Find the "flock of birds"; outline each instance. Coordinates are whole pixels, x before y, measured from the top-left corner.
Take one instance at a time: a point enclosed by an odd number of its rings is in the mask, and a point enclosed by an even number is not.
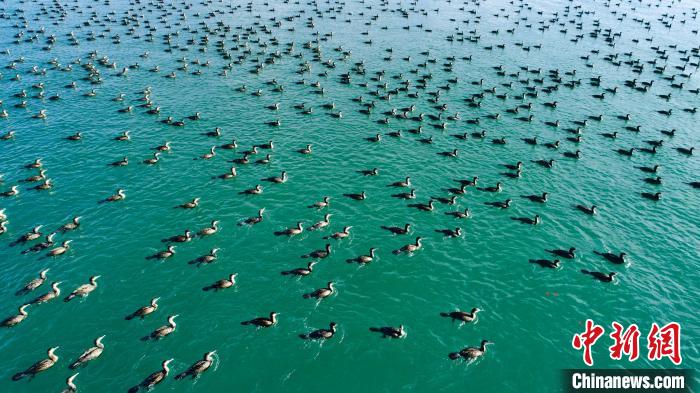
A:
[[[593,39],[609,49],[593,49],[579,57],[586,69],[600,61],[629,70],[640,77],[619,83],[600,76],[581,78],[578,71],[495,64],[491,70],[498,85],[454,74],[440,84],[433,81],[435,68],[451,75],[456,62],[470,63],[472,56],[435,55],[431,51],[403,54],[391,47],[383,48],[385,63],[403,62],[411,69],[406,73],[372,69],[341,45],[332,49],[336,57],[327,55],[321,46],[335,39],[334,34],[315,32],[315,20],[323,18],[341,19],[345,2],[325,1],[331,8],[322,9],[322,2],[313,1],[289,15],[274,17],[264,23],[253,12],[253,3],[227,4],[204,0],[198,5],[209,11],[191,13],[191,2],[132,1],[126,12],[109,11],[110,1],[103,1],[104,9],[88,3],[33,0],[18,0],[14,9],[2,8],[0,22],[14,24],[16,48],[39,45],[49,54],[58,45],[74,46],[76,51],[97,40],[119,44],[130,39],[142,40],[171,55],[173,64],[158,64],[145,71],[166,79],[188,78],[207,73],[217,65],[222,79],[244,68],[254,78],[262,78],[267,66],[289,59],[297,62],[300,78],[294,83],[307,89],[310,97],[325,97],[327,84],[360,86],[367,93],[352,99],[357,111],[375,119],[381,132],[372,132],[357,143],[382,144],[398,138],[412,138],[423,145],[437,145],[432,133],[471,126],[475,130],[450,134],[454,145],[435,147],[434,154],[448,160],[458,157],[465,151],[460,142],[477,139],[495,145],[521,143],[537,147],[547,156],[504,164],[503,180],[485,186],[477,176],[458,180],[442,194],[419,202],[410,175],[384,185],[399,190],[391,197],[408,201],[407,208],[428,212],[447,206],[445,214],[459,221],[471,218],[472,210],[450,208],[471,192],[501,194],[530,167],[552,169],[562,160],[586,160],[585,147],[588,139],[605,138],[614,143],[620,132],[638,135],[638,145],[612,147],[609,152],[622,158],[642,154],[649,164],[632,168],[642,173],[647,188],[640,197],[658,202],[662,198],[664,182],[653,156],[660,152],[693,157],[694,147],[674,144],[674,137],[688,130],[648,130],[629,114],[592,114],[566,125],[556,121],[545,121],[541,126],[564,130],[561,140],[543,141],[536,136],[513,138],[477,130],[481,122],[508,116],[526,123],[537,122],[536,110],[546,110],[553,114],[567,103],[544,98],[562,89],[574,90],[586,83],[599,92],[581,100],[606,100],[624,89],[659,103],[658,113],[664,116],[692,116],[698,109],[691,104],[674,112],[666,103],[677,94],[699,95],[700,89],[685,87],[700,66],[700,44],[655,45],[653,35],[631,39],[651,50],[655,56],[617,51],[616,45],[623,35],[613,27],[606,28],[596,19],[585,27],[582,18],[589,15],[585,4],[570,2],[557,12],[536,11],[536,16],[517,16],[533,9],[526,1],[512,1],[493,16],[506,21],[511,28],[486,31],[480,28],[480,1],[464,1],[462,22],[476,27],[466,32],[460,28],[444,38],[450,42],[468,44],[487,53],[513,44],[481,45],[482,35],[514,34],[514,30],[557,30],[573,43]],[[61,88],[71,92],[89,84],[85,100],[100,96],[100,85],[106,80],[144,71],[138,61],[123,67],[93,49],[88,55],[65,63],[54,57],[45,65],[28,65],[24,56],[15,57],[4,65],[6,77],[20,85],[24,75],[63,74],[72,81]],[[209,160],[225,153],[232,164],[221,170],[221,181],[235,180],[250,164],[268,165],[278,148],[271,139],[245,148],[218,127],[201,136],[212,141],[212,147],[199,156],[186,159]],[[70,235],[76,231],[90,231],[79,215],[63,225],[47,231],[40,224],[12,239],[8,246],[53,259],[72,251]],[[298,222],[273,234],[292,237],[308,232],[329,232],[325,246],[302,255],[309,263],[280,273],[287,276],[307,277],[352,234],[353,225],[344,225],[341,231],[330,232],[332,213],[313,223]],[[125,93],[111,98],[120,114],[141,112],[173,127],[184,127],[205,117],[207,112],[167,116],[152,98],[157,83],[131,97]],[[10,118],[27,105],[45,105],[66,100],[60,93],[44,93],[54,86],[42,82],[19,88],[0,100],[0,118]],[[50,169],[38,158],[26,164],[27,177],[12,183],[0,176],[0,201],[18,197],[25,192],[54,190]],[[22,297],[50,283],[50,291],[23,303],[15,314],[0,323],[5,327],[17,327],[29,317],[28,309],[61,298],[61,281],[48,280],[50,268],[44,269],[16,293]],[[359,15],[367,26],[379,25],[387,14],[425,16],[439,11],[421,8],[417,2],[393,5],[383,0],[373,3],[361,1],[366,11]],[[465,98],[464,113],[489,101],[511,103],[504,112],[466,119],[440,100],[443,93],[468,87],[478,90]],[[671,7],[656,21],[635,17],[620,10],[621,2],[604,2],[617,19],[650,29],[655,22],[666,27],[697,23],[697,10],[677,15]],[[166,260],[175,256],[179,246],[219,233],[219,219],[196,231],[187,229],[164,239],[164,249],[146,257],[150,260]],[[178,141],[153,141],[152,154],[136,161],[127,157],[104,164],[113,168],[135,165],[159,165],[161,156],[177,150]],[[411,223],[381,227],[392,235],[410,237],[403,246],[392,251],[395,256],[420,252],[427,237],[413,234]],[[330,211],[334,199],[343,198],[361,203],[374,196],[371,190],[341,190],[307,206],[320,212]],[[280,172],[240,190],[241,194],[252,196],[275,191],[274,186],[295,180],[294,173]],[[532,263],[548,269],[557,269],[580,252],[574,247],[546,250],[552,257],[530,259]],[[48,349],[48,357],[13,375],[13,381],[31,377],[56,365],[59,359],[55,347]],[[75,371],[104,354],[103,334],[68,367]],[[210,351],[174,378],[197,377],[214,365],[216,351]],[[305,14],[303,26],[314,38],[302,44],[279,41],[274,32],[296,29]],[[169,359],[129,392],[150,388],[163,381],[170,373]],[[86,297],[97,289],[101,275],[95,275],[66,295],[63,301]],[[490,341],[449,353],[449,358],[473,360],[483,356]],[[38,21],[50,21],[53,26],[61,26],[69,15],[83,20],[66,36],[53,35],[51,27],[39,27]],[[177,330],[176,315],[168,315],[167,323],[145,336],[142,340],[160,340]],[[470,307],[470,311],[455,310],[442,313],[443,317],[463,323],[475,322],[479,307]],[[338,323],[330,322],[330,326],[299,335],[305,340],[328,340],[336,334]],[[375,247],[346,261],[364,266],[372,263],[384,250]],[[306,293],[304,297],[320,301],[338,292],[332,280],[327,285]],[[236,286],[236,273],[202,287],[203,291],[220,291]],[[270,329],[278,323],[277,311],[241,324]],[[402,338],[406,336],[404,325],[369,328],[383,337]],[[593,251],[616,267],[624,266],[628,258],[625,252]],[[240,85],[235,90],[241,99],[255,101],[269,92]],[[159,297],[125,317],[142,319],[157,311]],[[543,191],[517,198],[541,207],[555,191]],[[128,203],[128,189],[119,189],[95,203]],[[610,120],[617,131],[596,135],[586,131],[588,125]],[[615,282],[618,271],[580,271],[604,283]],[[318,106],[333,118],[342,119],[344,114],[331,98]],[[174,53],[194,51],[207,55],[212,48],[217,60],[189,60]],[[0,207],[0,235],[11,236],[10,213]],[[201,266],[216,262],[218,249],[214,248],[190,262]],[[0,136],[2,143],[26,143],[22,134],[9,129]],[[434,229],[448,239],[464,236],[461,226]],[[260,208],[257,215],[240,220],[239,225],[253,226],[265,220],[265,208]],[[74,143],[94,136],[78,132],[62,135],[60,143]],[[585,215],[597,215],[599,207],[593,202],[571,206]],[[254,19],[250,25],[233,25],[227,15],[239,13]],[[541,225],[541,214],[511,218],[526,225]],[[302,156],[323,155],[310,144],[300,144],[296,153]],[[508,198],[486,202],[495,209],[509,209],[515,200]],[[300,101],[293,106],[302,116],[314,113],[313,105]],[[196,197],[175,207],[196,212],[201,198]],[[407,97],[415,103],[404,107],[390,107],[392,97]],[[379,176],[382,168],[356,168],[357,176]],[[286,86],[275,79],[265,80],[270,92],[283,92]],[[112,136],[116,145],[132,140],[129,130]],[[514,43],[524,51],[537,51],[545,44]],[[665,7],[660,1],[631,3],[630,7]],[[77,372],[68,376],[66,392],[75,392]],[[276,114],[283,103],[273,102],[259,109]],[[31,116],[39,121],[50,116],[52,109],[41,109]],[[29,2],[38,5],[34,15],[27,15],[21,6]],[[432,34],[428,25],[406,24],[403,29],[419,29]],[[265,123],[272,128],[282,126],[280,116]],[[360,23],[345,11],[345,24]],[[139,54],[140,61],[149,62],[150,53]],[[192,36],[184,46],[179,39],[184,35]],[[443,15],[455,23],[459,15]],[[362,44],[375,45],[369,36]],[[690,187],[700,188],[700,182],[690,182]],[[264,3],[271,11],[276,5]]]

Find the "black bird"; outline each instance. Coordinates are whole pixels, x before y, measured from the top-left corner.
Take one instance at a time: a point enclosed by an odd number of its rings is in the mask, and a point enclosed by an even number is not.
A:
[[[657,173],[657,172],[660,167],[660,165],[655,165],[652,167],[637,166],[636,168],[643,172],[648,173]]]
[[[607,252],[602,252],[594,251],[594,253],[603,257],[610,262],[616,264],[624,264],[626,260],[625,259],[627,254],[623,252],[619,254],[615,254]]]
[[[409,233],[410,231],[411,225],[412,224],[406,223],[403,228],[394,226],[392,227],[385,226],[381,226],[381,228],[391,232],[394,234],[399,235],[404,235]]]
[[[467,312],[459,310],[450,312],[442,312],[439,314],[443,317],[450,318],[454,321],[459,321],[467,323],[472,322],[476,319],[478,312],[483,311],[478,308],[472,308],[471,312]]]
[[[383,338],[403,338],[406,334],[403,324],[398,327],[399,328],[393,327],[372,327],[368,329],[373,332],[381,333]]]
[[[615,276],[617,273],[616,272],[604,273],[596,271],[590,271],[583,269],[580,271],[585,274],[587,274],[598,280],[602,282],[608,283],[613,281]]]
[[[557,249],[549,250],[545,250],[548,252],[554,255],[564,258],[570,259],[574,259],[575,258],[575,254],[576,248],[572,247],[567,250]]]
[[[366,199],[366,195],[365,191],[360,192],[362,193],[350,193],[342,194],[345,196],[351,199],[356,200],[364,200]]]
[[[555,160],[554,159],[546,160],[543,159],[534,161],[533,162],[543,167],[548,168],[552,168],[554,164]]]
[[[616,151],[618,154],[630,157],[632,156],[634,151],[638,149],[635,148],[633,147],[629,149],[617,149]]]
[[[541,223],[541,219],[539,215],[535,215],[534,218],[524,217],[511,217],[512,220],[519,221],[524,224],[535,225],[537,225]]]
[[[522,198],[528,199],[533,202],[543,203],[547,202],[549,193],[545,192],[540,195],[521,195]]]
[[[324,259],[325,258],[329,256],[331,252],[331,246],[330,244],[326,244],[324,249],[315,250],[309,253],[302,256],[302,258]]]
[[[489,202],[485,202],[486,205],[490,205],[491,206],[500,208],[504,209],[509,208],[512,201],[511,199],[506,199],[506,200],[502,202],[500,201]]]
[[[360,173],[364,175],[365,176],[375,176],[379,174],[379,172],[378,168],[372,168],[374,169],[362,170],[358,171],[358,173]]]
[[[553,260],[543,259],[532,259],[528,261],[531,263],[537,264],[544,268],[558,268],[560,265],[560,260],[558,259]]]
[[[446,237],[454,238],[455,237],[460,237],[462,233],[462,229],[458,227],[453,230],[451,229],[436,229],[435,232],[440,233],[441,233]]]
[[[584,205],[578,204],[580,205],[576,205],[576,208],[581,211],[585,213],[590,215],[594,215],[597,214],[597,206],[595,205],[593,205],[590,207]]]
[[[318,329],[311,332],[307,334],[300,334],[299,337],[303,339],[314,340],[323,340],[332,338],[335,334],[337,330],[337,322],[331,322],[328,329]]]
[[[271,312],[269,317],[260,317],[252,319],[247,321],[241,322],[241,325],[253,325],[266,328],[273,326],[277,323],[277,318],[276,318],[278,314],[275,312]]]
[[[658,201],[661,199],[662,194],[661,192],[651,193],[646,192],[642,192],[641,195],[643,198],[651,200]]]

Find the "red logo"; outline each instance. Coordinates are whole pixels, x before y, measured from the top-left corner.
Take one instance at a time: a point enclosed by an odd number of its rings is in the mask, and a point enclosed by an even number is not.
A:
[[[675,365],[680,365],[682,361],[680,348],[681,334],[680,323],[672,322],[662,327],[654,322],[647,336],[648,360],[653,361],[669,358]],[[630,362],[637,360],[639,356],[639,339],[641,334],[637,324],[632,324],[626,328],[618,322],[612,322],[613,332],[608,336],[613,340],[613,344],[608,348],[611,360],[621,360],[624,354]],[[577,350],[583,349],[583,358],[585,365],[593,366],[592,349],[593,345],[604,335],[605,329],[601,326],[594,323],[591,319],[586,319],[585,332],[573,334],[572,347]]]
[[[649,350],[648,355],[649,360],[659,360],[667,356],[675,365],[681,364],[682,360],[680,349],[680,326],[677,322],[672,322],[660,328],[656,323],[652,323],[652,328],[647,337]]]
[[[617,322],[613,322],[612,325],[615,331],[609,335],[615,341],[613,345],[609,347],[610,355],[611,359],[620,360],[623,354],[629,355],[628,356],[629,361],[635,361],[639,356],[639,339],[640,333],[636,324],[631,325],[623,332],[623,326]]]
[[[593,366],[593,361],[591,352],[591,348],[595,343],[604,333],[604,328],[599,325],[595,325],[591,318],[586,321],[586,329],[584,333],[574,335],[572,342],[572,347],[578,350],[584,348],[583,358],[585,363],[589,366]]]

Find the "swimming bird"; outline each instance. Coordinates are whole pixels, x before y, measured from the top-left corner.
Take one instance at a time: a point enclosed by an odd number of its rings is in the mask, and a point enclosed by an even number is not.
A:
[[[47,254],[47,256],[55,257],[58,256],[65,254],[70,248],[70,244],[73,240],[66,240],[62,242],[61,246],[56,247],[50,250]]]
[[[186,370],[179,374],[175,376],[175,380],[180,380],[188,376],[190,376],[194,379],[209,369],[213,364],[214,358],[213,356],[216,352],[216,350],[205,353],[202,359],[197,361],[193,364]]]
[[[329,256],[331,252],[331,246],[329,243],[325,245],[324,249],[315,250],[309,253],[302,256],[302,258],[324,259],[325,258]]]
[[[302,339],[315,340],[322,340],[329,339],[333,337],[337,331],[337,322],[330,322],[328,329],[318,329],[311,332],[307,334],[301,334],[298,336]]]
[[[312,146],[313,145],[309,144],[305,146],[307,147],[297,150],[300,154],[306,155],[310,155],[312,152]]]
[[[448,317],[455,321],[460,321],[466,323],[473,322],[476,318],[478,312],[482,311],[481,309],[474,307],[476,308],[472,308],[471,312],[467,312],[459,310],[450,312],[442,312],[439,314],[443,317]]]
[[[118,135],[119,136],[114,137],[114,140],[121,141],[130,141],[130,131],[125,131]]]
[[[98,358],[102,353],[105,347],[102,341],[104,339],[105,335],[95,338],[94,346],[88,349],[79,356],[77,360],[70,365],[68,368],[75,369],[84,365],[89,362]]]
[[[321,229],[329,225],[330,225],[330,218],[333,214],[325,214],[324,219],[318,222],[317,222],[308,228],[309,231],[313,231],[316,230]]]
[[[406,192],[394,194],[390,195],[395,198],[408,200],[417,198],[416,197],[416,193],[415,189],[412,189],[408,192]]]
[[[501,182],[497,182],[495,186],[484,187],[478,188],[480,191],[491,192],[501,192],[503,188],[502,189],[502,184]]]
[[[105,199],[104,202],[113,202],[120,201],[126,198],[126,195],[124,190],[119,188],[115,194]]]
[[[406,332],[403,324],[398,327],[398,328],[390,326],[380,327],[379,328],[375,327],[370,327],[369,330],[373,332],[381,333],[383,338],[402,338],[406,336]]]
[[[177,325],[174,320],[178,317],[177,313],[176,315],[172,315],[167,318],[167,324],[160,327],[151,332],[148,336],[143,337],[142,340],[145,341],[151,339],[159,340],[169,335],[175,331]]]
[[[233,138],[232,142],[224,144],[220,146],[221,149],[230,150],[236,149],[238,146],[235,138],[234,140]]]
[[[86,297],[93,291],[97,288],[97,279],[102,276],[98,275],[96,276],[91,276],[88,283],[81,285],[65,298],[64,301],[67,302],[78,296],[82,297]]]
[[[470,218],[471,216],[471,212],[469,208],[465,208],[465,210],[463,211],[459,211],[445,212],[446,215],[450,215],[456,218],[464,219],[465,218]]]
[[[635,148],[633,147],[629,149],[617,149],[616,151],[618,154],[630,157],[632,156],[634,151],[638,149]]]
[[[602,282],[609,283],[613,281],[617,273],[616,272],[604,273],[596,271],[590,271],[583,269],[582,268],[581,272],[588,275],[592,276],[595,279]]]
[[[693,155],[694,147],[687,148],[683,147],[679,147],[675,149],[680,153],[686,155]]]
[[[657,164],[652,167],[638,166],[636,168],[643,172],[648,173],[657,173],[657,172],[660,167],[661,166]]]
[[[378,168],[373,168],[371,169],[357,171],[360,173],[364,175],[365,176],[376,176],[380,173],[379,172]]]
[[[20,295],[25,294],[34,290],[41,286],[46,280],[47,276],[46,274],[49,270],[48,268],[40,271],[38,278],[35,278],[26,283],[24,287],[15,294]]]
[[[403,253],[412,253],[422,248],[422,237],[417,237],[414,243],[407,244],[405,245],[399,249],[392,251],[396,255]]]
[[[575,247],[571,247],[567,250],[557,249],[549,250],[545,250],[551,254],[564,258],[569,259],[574,259],[575,257],[576,248]]]
[[[411,181],[409,176],[407,176],[404,181],[399,181],[392,183],[387,186],[391,187],[410,187],[411,185]]]
[[[53,347],[47,350],[48,358],[39,361],[35,363],[24,371],[18,373],[12,376],[12,381],[18,381],[22,379],[27,376],[33,377],[39,373],[47,370],[55,365],[59,358],[54,352],[60,347]]]
[[[48,292],[34,299],[29,303],[34,304],[38,304],[45,303],[52,300],[56,298],[60,295],[60,290],[59,285],[62,282],[53,282],[51,285],[51,291]]]
[[[168,365],[174,359],[169,359],[162,362],[162,369],[151,374],[140,383],[137,385],[129,389],[128,393],[136,393],[141,389],[150,390],[156,385],[162,382],[168,375],[170,371]]]
[[[576,205],[576,208],[581,211],[589,215],[593,215],[597,214],[597,206],[595,205],[593,205],[590,207],[584,205],[578,204],[580,205]]]
[[[201,199],[197,197],[198,198],[195,198],[191,201],[184,203],[178,206],[179,207],[185,209],[193,209],[199,206],[199,203]]]
[[[357,257],[345,260],[347,261],[345,262],[351,263],[355,262],[361,264],[367,264],[373,261],[375,257],[376,252],[376,248],[373,247],[369,249],[369,254],[367,255],[361,255]]]
[[[208,236],[217,233],[219,221],[217,220],[213,220],[210,227],[209,227],[204,228],[197,233],[201,236]]]
[[[329,203],[330,197],[326,196],[324,196],[322,200],[316,202],[311,205],[307,206],[310,208],[314,208],[321,209],[329,206]]]
[[[436,229],[435,231],[439,233],[441,233],[446,237],[453,238],[462,236],[462,232],[461,228],[458,227],[453,230],[448,228],[449,229]]]
[[[165,143],[156,147],[155,150],[161,152],[165,152],[170,151],[172,150],[171,146],[171,142],[167,141]]]
[[[192,232],[188,229],[184,230],[184,234],[171,236],[170,238],[164,239],[163,238],[162,242],[175,242],[180,243],[189,242],[193,239],[192,234]]]
[[[171,257],[175,254],[175,250],[176,246],[172,245],[168,245],[166,249],[166,250],[161,251],[151,256],[147,257],[147,259],[166,259]]]
[[[310,275],[313,271],[313,266],[317,264],[319,262],[317,261],[312,261],[308,263],[306,268],[298,268],[286,271],[281,272],[282,275],[306,276]]]
[[[128,159],[128,157],[124,156],[122,159],[111,163],[110,166],[119,167],[127,166],[129,162]]]
[[[13,246],[20,243],[25,243],[36,240],[37,239],[43,235],[40,231],[43,226],[44,225],[39,225],[34,227],[31,231],[24,234],[19,238],[9,245]]]
[[[36,244],[29,248],[22,251],[22,255],[30,252],[37,252],[45,249],[54,245],[54,243],[53,239],[57,232],[53,232],[46,236],[46,240],[43,242]]]
[[[434,209],[434,203],[435,203],[434,199],[430,199],[427,203],[423,204],[423,203],[410,204],[407,206],[411,207],[424,211],[433,211]]]
[[[1,193],[0,192],[0,196],[4,197],[8,197],[15,196],[19,194],[19,190],[17,185],[13,185],[10,190],[5,191]]]
[[[302,298],[314,298],[320,300],[325,298],[329,296],[335,292],[334,283],[332,282],[328,282],[326,287],[320,288],[313,291],[309,293],[304,294]]]
[[[532,162],[536,163],[541,166],[547,168],[553,168],[555,160],[553,159],[548,160],[540,159],[542,160],[537,160]]]
[[[495,207],[501,208],[502,209],[506,209],[510,207],[512,200],[509,198],[502,202],[500,201],[489,202],[485,202],[485,204]]]
[[[239,194],[256,195],[262,194],[263,192],[263,187],[260,185],[256,185],[255,187],[239,192]]]
[[[250,217],[239,223],[239,225],[254,225],[260,223],[263,219],[263,214],[266,208],[262,208],[258,210],[258,212],[257,216],[251,217]]]
[[[348,193],[342,194],[345,196],[351,199],[356,200],[365,200],[367,197],[365,191],[360,192],[362,193]]]
[[[0,326],[5,327],[11,327],[15,326],[23,321],[28,315],[26,308],[31,304],[24,304],[18,308],[18,314],[11,316],[0,322]]]
[[[288,180],[288,176],[286,171],[282,171],[280,175],[281,176],[275,176],[264,179],[264,180],[275,183],[280,184],[284,183]]]
[[[610,262],[616,264],[624,264],[626,261],[625,257],[626,259],[627,254],[623,252],[616,254],[608,252],[602,252],[594,251],[594,253],[601,256]]]
[[[237,277],[237,273],[233,273],[232,275],[231,273],[228,279],[223,279],[219,280],[212,284],[202,289],[205,291],[213,290],[216,291],[223,289],[229,288],[235,285],[235,278]]]
[[[41,169],[38,175],[31,176],[26,178],[21,181],[25,182],[37,182],[46,179],[46,172],[48,172],[44,169]]]
[[[125,317],[126,320],[130,320],[137,317],[141,319],[145,318],[145,316],[149,315],[154,312],[158,309],[158,301],[161,297],[155,297],[157,298],[152,298],[149,304],[145,306],[141,307],[132,313]]]
[[[560,265],[560,260],[558,259],[553,260],[543,259],[538,259],[536,260],[532,259],[528,262],[532,263],[537,264],[544,268],[558,268]]]
[[[451,151],[447,151],[439,152],[436,154],[446,157],[454,158],[457,157],[459,153],[458,149],[454,149]]]
[[[657,201],[661,200],[662,193],[661,192],[651,193],[646,192],[642,192],[641,195],[643,198],[655,201]]]
[[[75,216],[71,221],[71,222],[65,224],[59,228],[60,233],[61,232],[65,232],[72,231],[78,228],[80,225],[81,216]]]
[[[350,233],[350,228],[351,230],[352,226],[345,226],[342,231],[338,232],[336,232],[328,236],[324,237],[324,239],[332,238],[338,240],[338,239],[342,239],[348,237]]]
[[[548,201],[548,197],[549,193],[545,192],[540,195],[523,195],[520,197],[527,199],[528,199],[533,202],[544,203]]]
[[[66,137],[67,140],[72,141],[78,141],[82,139],[82,134],[81,132],[77,132],[74,134],[70,135]]]
[[[254,325],[258,327],[262,327],[267,328],[273,326],[277,323],[277,317],[278,313],[274,312],[270,312],[269,317],[260,317],[252,319],[247,321],[241,322],[242,325]]]
[[[493,343],[487,340],[482,340],[480,347],[466,347],[457,352],[453,352],[449,354],[449,358],[453,360],[460,358],[460,357],[470,361],[478,358],[482,356],[486,353],[486,346]]]
[[[226,180],[231,179],[237,177],[237,170],[236,168],[232,166],[229,171],[230,172],[227,172],[218,176],[220,178]]]
[[[66,383],[67,387],[60,393],[76,393],[77,391],[77,387],[74,383],[75,378],[79,375],[79,373],[75,373],[66,379]]]
[[[288,228],[282,231],[278,231],[274,233],[275,235],[280,236],[282,235],[293,236],[297,235],[303,232],[303,226],[302,222],[297,222],[296,227],[294,227]]]
[[[154,152],[152,158],[148,158],[144,160],[143,161],[144,164],[149,165],[154,165],[159,162],[159,158],[160,154],[159,152]]]

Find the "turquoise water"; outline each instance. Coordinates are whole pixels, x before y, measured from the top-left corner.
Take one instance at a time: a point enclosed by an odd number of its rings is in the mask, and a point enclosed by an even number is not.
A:
[[[0,236],[0,294],[3,318],[61,280],[62,297],[97,274],[99,287],[85,299],[29,306],[29,317],[18,326],[0,331],[0,392],[59,391],[72,372],[67,366],[99,336],[106,334],[104,355],[82,369],[75,381],[80,391],[126,391],[173,357],[172,372],[178,374],[209,350],[218,350],[216,365],[195,382],[167,377],[157,391],[219,390],[312,392],[477,390],[483,392],[561,391],[560,369],[582,367],[581,353],[571,348],[571,339],[589,317],[610,330],[610,322],[637,323],[645,336],[651,323],[681,322],[683,367],[696,370],[699,360],[697,303],[700,197],[688,183],[698,181],[699,159],[679,153],[676,148],[698,146],[697,115],[682,110],[699,105],[697,68],[680,59],[697,64],[697,22],[689,1],[667,6],[543,1],[526,3],[361,2],[292,4],[236,3],[148,4],[68,2],[63,20],[57,22],[54,3],[7,1],[1,4],[0,60],[3,67],[23,56],[14,69],[2,68],[0,99],[10,118],[0,120],[0,134],[14,129],[15,139],[0,142],[2,192],[18,183],[20,195],[0,199],[8,217],[7,232]],[[77,215],[84,217],[79,230],[57,235],[55,241],[72,240],[68,253],[48,259],[44,253],[20,253],[31,245],[9,245],[37,224],[45,235]],[[496,194],[469,188],[453,207],[437,203],[434,212],[422,212],[407,205],[449,195],[446,189],[476,175],[484,188],[503,182],[503,191]],[[218,234],[178,245],[175,256],[162,262],[144,259],[167,246],[161,239],[207,227],[213,219],[221,221]],[[85,64],[92,50],[116,63],[115,69],[96,64],[104,83],[92,86],[80,64],[63,73],[47,62],[55,57],[62,68],[79,58]],[[308,226],[323,219],[324,212],[306,207],[326,196],[330,196],[331,226],[290,238],[272,234],[301,222]],[[612,361],[607,356],[608,337],[594,347],[595,367],[668,368],[671,361]],[[330,242],[333,251],[308,277],[294,279],[279,272],[307,265],[301,256]],[[34,378],[12,383],[11,376],[41,359],[51,346],[59,346],[57,365]],[[554,271],[528,263],[529,259],[552,258],[545,250],[577,247],[577,256]],[[447,354],[484,339],[493,341],[484,357],[472,363],[448,360]],[[54,188],[36,192],[20,180],[38,173],[23,166],[41,157]],[[245,55],[224,77],[219,74],[227,63],[216,50],[218,20],[230,28],[224,44],[234,58]],[[271,153],[271,164],[231,164],[240,152],[273,139],[275,148],[250,157],[252,162]],[[461,326],[439,316],[440,312],[481,307],[478,322]],[[178,313],[176,332],[156,343],[138,340]],[[297,338],[332,321],[338,322],[337,337],[322,343]],[[391,118],[388,124],[378,124],[388,110],[414,105],[425,121]],[[408,334],[403,340],[382,339],[367,328],[403,324]],[[657,154],[618,155],[615,149],[647,146],[644,140],[665,139]],[[386,186],[410,175],[418,199],[407,202],[390,196],[406,190]],[[123,320],[153,297],[161,297],[159,310],[143,320]],[[47,267],[48,282],[31,294],[15,296],[16,290]],[[278,326],[259,330],[239,322],[279,311]],[[301,296],[334,280],[338,292],[320,303]],[[236,287],[212,294],[200,288],[238,272]],[[400,87],[398,74],[413,81],[408,90],[385,101],[370,94]],[[148,115],[138,99],[148,85],[161,115]],[[634,167],[660,165],[661,186],[645,184],[646,175]],[[619,272],[615,284],[599,283],[579,270]],[[154,167],[140,163],[167,140],[173,146]],[[409,256],[391,253],[419,236],[425,239],[423,249]],[[593,251],[627,252],[629,261],[623,266],[609,263]],[[589,119],[578,145],[566,139],[577,123],[601,113],[603,121]],[[212,160],[195,160],[210,149],[236,138],[238,151],[219,150]],[[448,104],[444,117],[459,112],[462,118],[439,130],[436,106]],[[621,33],[612,47],[589,34],[596,28]],[[664,75],[652,73],[656,46],[668,53]],[[344,261],[364,253],[376,246],[378,256],[366,267]],[[201,119],[177,128],[157,121],[169,116],[180,120],[201,111]],[[200,268],[187,263],[219,247],[217,262]],[[524,161],[521,179],[506,178],[503,165]],[[624,86],[625,80],[655,81],[646,94]],[[395,236],[380,227],[412,223],[411,235]],[[556,84],[546,75],[549,69],[560,69],[560,89],[547,95],[542,89]],[[479,108],[470,107],[464,99],[492,87]],[[339,241],[322,238],[351,224],[351,237]],[[254,226],[237,225],[264,207],[264,221]],[[461,221],[443,213],[470,207],[473,218]],[[125,201],[99,204],[119,187],[127,192]],[[539,205],[519,196],[549,192],[549,202]],[[487,138],[460,140],[451,135],[486,130]],[[452,240],[435,231],[460,226],[464,235]],[[178,70],[181,58],[211,62],[209,68],[190,63],[187,71]],[[285,185],[260,181],[283,171],[290,175]],[[199,51],[204,21],[211,29],[206,53]],[[600,214],[588,217],[573,206],[597,204]],[[61,101],[33,98],[41,81],[47,97],[60,93]],[[403,129],[401,140],[385,135],[379,144],[364,139]],[[542,216],[539,226],[524,225],[510,218]],[[163,34],[176,32],[172,52],[164,52]],[[513,198],[512,208],[501,210],[484,203]],[[250,72],[278,50],[280,57],[256,74]],[[196,197],[202,198],[197,210],[173,208]],[[377,102],[370,116],[353,97]],[[239,170],[235,180],[217,179],[233,165]],[[662,191],[661,201],[644,200],[639,193]],[[27,108],[15,108],[22,89],[28,91]],[[320,57],[303,44],[319,37]],[[506,111],[529,101],[533,109],[514,114]],[[379,177],[364,177],[356,171],[379,167]],[[539,89],[539,96],[515,99],[529,87]],[[620,89],[601,100],[592,96],[616,85]],[[258,184],[265,188],[261,195],[238,194]],[[415,89],[421,75],[433,74],[425,89]],[[363,191],[368,199],[357,202],[342,195]],[[645,70],[637,75],[625,61],[638,60]],[[112,140],[126,129],[132,133],[130,143]],[[551,170],[530,161],[556,158]],[[449,84],[436,104],[429,93]],[[126,155],[130,162],[125,168],[108,166]],[[436,153],[459,148],[458,158],[447,158]],[[618,53],[621,66],[611,65],[604,56]],[[41,50],[52,33],[57,39],[50,51]],[[138,62],[140,67],[118,77],[121,68]],[[303,103],[314,108],[309,116],[293,106]],[[148,19],[155,28],[153,42],[147,42]],[[542,143],[561,140],[558,151],[544,147]],[[536,136],[541,145],[533,147],[520,140]],[[580,161],[561,155],[580,149]],[[202,135],[220,126],[221,138]],[[339,83],[343,73],[351,73],[352,84]],[[44,76],[29,72],[34,65],[47,70]],[[691,78],[661,79],[685,71]],[[43,120],[31,118],[43,108],[49,116]],[[673,139],[660,133],[662,129],[677,129]],[[364,60],[365,76],[352,72]],[[423,136],[406,132],[423,124]],[[291,41],[298,58],[284,53]],[[23,10],[28,25],[24,28],[16,10]],[[312,143],[311,156],[296,152]],[[64,139],[81,130],[82,141]],[[312,71],[296,73],[307,60]],[[285,87],[283,92],[274,91],[273,79]],[[616,141],[599,135],[618,131]],[[478,35],[479,43],[456,40]],[[92,26],[79,28],[95,12]],[[519,69],[543,69],[540,76]],[[339,46],[352,53],[343,61]],[[503,65],[506,76],[497,75],[496,65]],[[581,79],[573,90],[563,83]],[[600,75],[601,88],[588,83]],[[12,37],[25,30],[20,45]],[[490,143],[506,136],[506,146]],[[117,110],[134,104],[132,114]],[[649,30],[632,18],[650,22]],[[319,80],[324,95],[311,85]],[[557,100],[556,110],[542,105]],[[656,112],[673,108],[671,117]],[[71,46],[71,30],[80,43]],[[672,92],[668,102],[656,96]],[[124,92],[124,103],[111,99]],[[639,134],[624,128],[640,125]],[[320,64],[333,59],[335,69]],[[559,119],[559,129],[545,124]],[[533,114],[532,123],[517,119]],[[432,145],[417,141],[432,136]],[[279,112],[266,108],[280,102]],[[669,86],[684,81],[683,90]],[[265,124],[280,119],[279,128]],[[83,96],[94,87],[96,97]],[[63,87],[75,80],[77,89]]]

